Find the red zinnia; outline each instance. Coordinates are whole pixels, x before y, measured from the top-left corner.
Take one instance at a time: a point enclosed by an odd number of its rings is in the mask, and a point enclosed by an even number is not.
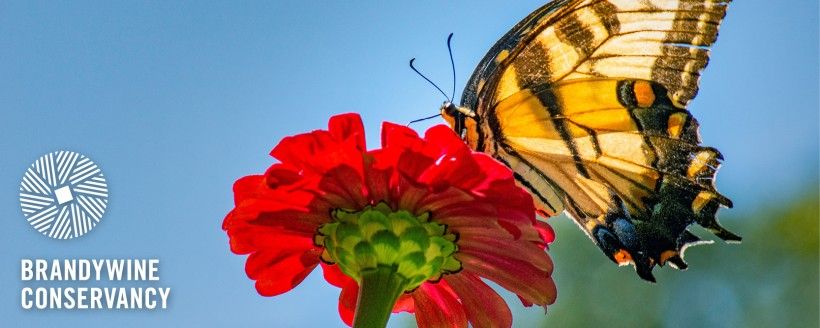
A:
[[[285,138],[270,153],[281,162],[271,166],[265,174],[242,177],[234,185],[235,207],[225,218],[223,225],[229,236],[232,252],[249,255],[245,270],[263,296],[274,296],[288,291],[297,285],[321,262],[326,280],[342,289],[338,311],[348,325],[360,320],[356,305],[362,309],[376,307],[369,298],[383,298],[393,310],[415,312],[420,327],[466,327],[468,322],[476,327],[511,327],[511,313],[503,299],[480,278],[485,278],[517,294],[525,305],[547,305],[553,303],[557,292],[551,278],[552,262],[543,249],[553,240],[553,232],[547,224],[536,220],[531,196],[516,185],[509,169],[484,154],[473,152],[446,126],[437,126],[428,130],[423,139],[407,127],[386,123],[382,127],[382,149],[367,151],[361,119],[355,113],[331,117],[328,129]]]

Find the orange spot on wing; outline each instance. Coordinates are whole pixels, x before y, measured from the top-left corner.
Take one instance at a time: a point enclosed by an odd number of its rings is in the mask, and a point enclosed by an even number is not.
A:
[[[621,249],[619,250],[613,254],[613,257],[618,264],[621,265],[627,264],[633,261],[631,256],[628,251],[624,250],[625,249]]]
[[[650,83],[646,81],[636,81],[634,85],[634,91],[638,105],[641,107],[649,107],[654,103],[655,99],[655,95],[653,91]]]
[[[688,114],[682,113],[676,113],[669,116],[668,122],[668,132],[671,137],[676,139],[680,137],[684,125]]]
[[[714,194],[708,191],[700,191],[696,196],[691,205],[692,209],[695,213],[699,213],[708,202],[712,200],[715,196]]]
[[[509,51],[507,50],[503,50],[496,56],[495,61],[496,63],[500,63],[506,59],[509,55]]]
[[[671,250],[667,250],[660,254],[659,261],[659,262],[662,266],[670,258],[678,254],[676,251]]]

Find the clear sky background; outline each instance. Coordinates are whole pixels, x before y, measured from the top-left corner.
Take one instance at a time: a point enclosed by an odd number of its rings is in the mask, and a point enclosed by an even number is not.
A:
[[[241,176],[264,171],[273,160],[266,154],[284,136],[325,127],[330,114],[352,111],[363,113],[371,147],[377,145],[380,121],[405,122],[435,113],[443,98],[406,66],[409,59],[416,56],[418,67],[449,91],[451,78],[444,39],[453,31],[459,91],[475,66],[492,44],[515,23],[540,5],[542,1],[479,1],[335,2],[281,1],[277,2],[137,1],[0,1],[0,217],[4,223],[0,240],[0,326],[185,326],[341,326],[336,309],[338,290],[324,283],[318,270],[292,292],[275,298],[260,297],[244,274],[244,257],[231,254],[220,222],[232,206],[232,182]],[[818,185],[818,2],[811,0],[780,2],[746,0],[731,5],[701,84],[701,92],[689,108],[699,120],[705,144],[719,148],[726,158],[717,181],[718,189],[735,200],[731,218],[739,218],[789,200]],[[160,285],[172,287],[170,309],[162,311],[24,311],[19,305],[19,259],[40,258],[160,258]],[[84,237],[68,241],[49,240],[31,228],[21,214],[17,198],[18,183],[29,164],[43,154],[64,148],[90,156],[104,171],[110,187],[110,206],[101,224]],[[511,305],[529,319],[541,316],[539,309],[521,310],[519,302]],[[736,228],[749,223],[727,218],[725,226]],[[581,234],[567,224],[557,234]],[[588,261],[608,261],[601,255]]]

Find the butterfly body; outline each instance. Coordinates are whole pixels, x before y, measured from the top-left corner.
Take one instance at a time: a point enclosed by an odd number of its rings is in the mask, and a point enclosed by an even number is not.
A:
[[[701,241],[686,228],[693,223],[698,223],[725,240],[740,241],[739,237],[721,227],[715,217],[718,207],[731,205],[730,200],[716,192],[713,181],[722,156],[716,149],[702,146],[696,121],[685,106],[697,93],[698,78],[708,59],[708,46],[716,40],[717,27],[724,15],[728,1],[670,0],[641,1],[613,0],[561,0],[551,2],[529,15],[496,43],[481,62],[466,86],[460,106],[444,103],[442,114],[473,149],[487,153],[512,168],[519,183],[531,193],[537,206],[546,217],[566,211],[609,258],[620,264],[634,264],[640,277],[654,282],[651,270],[657,264],[671,263],[681,269],[687,267],[681,256],[686,247]]]

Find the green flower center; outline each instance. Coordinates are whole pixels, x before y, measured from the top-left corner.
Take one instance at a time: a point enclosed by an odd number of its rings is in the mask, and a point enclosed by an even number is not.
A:
[[[358,212],[335,210],[331,213],[335,220],[320,226],[314,240],[316,245],[324,247],[322,258],[325,262],[337,264],[344,273],[361,283],[362,279],[362,272],[379,268],[391,268],[407,281],[404,291],[415,289],[427,280],[438,281],[444,273],[458,272],[461,268],[461,263],[452,256],[457,252],[456,235],[447,231],[447,227],[430,220],[430,214],[426,213],[417,217],[405,210],[393,211],[385,202],[374,206],[369,206]]]

